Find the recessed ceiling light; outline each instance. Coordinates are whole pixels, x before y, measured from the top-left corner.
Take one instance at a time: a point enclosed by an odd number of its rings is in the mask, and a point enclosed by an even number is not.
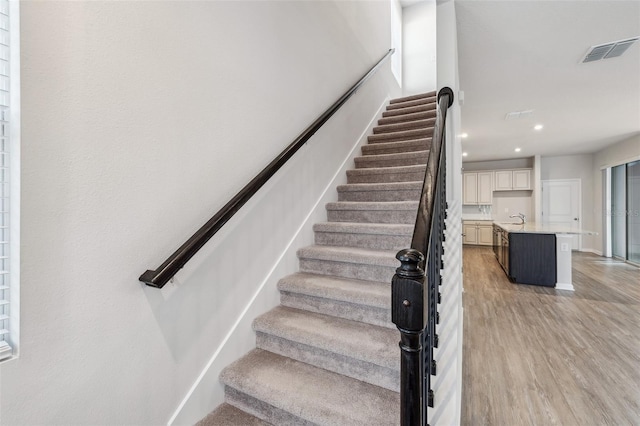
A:
[[[463,138],[467,138],[468,136],[468,134],[467,133],[464,133],[460,134],[460,137]]]
[[[462,155],[463,157],[467,157],[468,155],[468,153],[467,152],[463,152]]]
[[[538,131],[542,129],[543,127],[543,125],[542,124],[538,124],[534,126],[534,129]]]
[[[516,152],[520,152],[521,150],[521,148],[515,148],[514,152],[515,151]]]

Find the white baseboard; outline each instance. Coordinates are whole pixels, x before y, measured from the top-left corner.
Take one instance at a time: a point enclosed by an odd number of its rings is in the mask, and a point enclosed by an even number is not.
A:
[[[569,283],[556,283],[555,288],[556,290],[575,291],[573,284]]]
[[[218,381],[218,376],[222,368],[227,365],[230,358],[234,360],[242,356],[245,350],[236,353],[241,345],[232,338],[238,330],[251,329],[251,323],[255,317],[254,306],[262,304],[257,301],[262,298],[267,284],[277,282],[280,277],[274,275],[283,273],[282,263],[291,256],[295,257],[302,234],[311,229],[314,223],[318,221],[318,211],[324,213],[325,203],[331,200],[336,195],[329,191],[334,191],[342,178],[346,176],[346,170],[353,168],[353,159],[362,145],[364,145],[389,101],[387,96],[333,176],[320,195],[314,205],[298,228],[293,234],[287,245],[238,317],[233,325],[228,331],[222,343],[218,346],[202,371],[169,420],[167,425],[188,424],[194,424],[205,416],[218,405],[223,402],[223,390]],[[213,406],[203,409],[203,404],[210,404]]]
[[[603,255],[602,251],[597,250],[592,248],[583,248],[579,251],[583,252],[587,252],[595,254],[599,256],[603,256]]]

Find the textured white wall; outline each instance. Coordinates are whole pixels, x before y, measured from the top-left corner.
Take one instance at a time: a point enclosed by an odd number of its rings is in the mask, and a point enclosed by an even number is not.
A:
[[[403,94],[408,95],[432,91],[437,89],[436,43],[436,0],[426,0],[404,8],[402,16],[403,26]]]
[[[171,2],[51,1],[22,3],[22,297],[21,358],[1,366],[0,421],[4,424],[159,424],[168,422],[216,352],[239,353],[251,346],[253,337],[242,316],[243,311],[260,312],[277,303],[276,275],[296,269],[297,262],[288,243],[312,239],[307,218],[315,219],[315,205],[387,95],[392,79],[388,65],[262,192],[162,291],[145,287],[136,279],[145,269],[155,267],[176,248],[389,49],[389,5],[384,2]],[[224,340],[236,324],[243,337]],[[211,400],[189,412],[192,417]]]

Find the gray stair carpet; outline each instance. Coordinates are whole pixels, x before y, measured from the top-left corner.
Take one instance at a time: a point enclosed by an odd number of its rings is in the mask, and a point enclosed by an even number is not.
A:
[[[399,423],[399,333],[390,320],[390,281],[400,263],[394,258],[398,250],[409,247],[427,163],[435,119],[436,93],[432,92],[392,100],[362,150],[362,156],[355,158],[355,168],[347,171],[347,184],[338,186],[338,201],[326,204],[327,221],[314,224],[315,244],[298,250],[299,272],[283,278],[278,282],[281,305],[255,319],[253,324],[257,348],[224,369],[219,378],[225,387],[225,402],[201,421],[198,425],[395,425]]]

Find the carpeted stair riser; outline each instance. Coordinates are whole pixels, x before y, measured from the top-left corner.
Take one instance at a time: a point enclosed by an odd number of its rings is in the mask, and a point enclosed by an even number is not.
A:
[[[400,201],[396,202],[336,202],[327,204],[327,215],[328,221],[343,222],[382,223],[409,224],[414,224],[417,213],[417,202],[411,202]]]
[[[420,105],[417,106],[398,109],[384,111],[382,114],[383,118],[402,116],[409,114],[428,111],[433,111],[436,107],[436,103]]]
[[[412,225],[392,225],[386,230],[381,223],[371,227],[367,227],[357,223],[353,223],[328,222],[314,225],[315,241],[316,245],[321,245],[386,250],[399,250],[409,246],[412,238],[413,229]]]
[[[390,283],[353,280],[336,277],[301,273],[297,273],[279,280],[278,287],[281,294],[281,305],[290,307],[389,328],[396,329],[391,321],[390,298]]]
[[[399,394],[392,391],[256,348],[244,357],[224,369],[220,377],[225,386],[227,402],[275,425],[390,425],[397,424],[399,417]]]
[[[362,305],[326,298],[319,297],[298,293],[293,293],[282,291],[280,297],[281,305],[293,308],[324,314],[392,329],[396,329],[391,320],[391,309],[374,307]]]
[[[300,249],[297,253],[300,264],[300,271],[304,272],[341,277],[360,280],[382,282],[389,282],[399,264],[395,258],[396,251],[369,250],[354,248],[320,246],[316,245]]]
[[[300,271],[305,272],[314,273],[368,281],[380,281],[391,280],[394,274],[396,268],[387,266],[369,265],[314,259],[300,259]]]
[[[433,104],[436,103],[436,97],[431,97],[409,101],[396,103],[387,105],[386,111],[402,109],[410,107]]]
[[[349,191],[339,192],[338,197],[339,201],[370,202],[373,201],[379,201],[383,202],[392,201],[401,201],[414,200],[420,196],[421,189],[411,189],[409,190],[401,190],[359,191]]]
[[[426,166],[429,152],[427,149],[423,151],[419,151],[403,153],[368,155],[354,158],[356,169],[366,168],[371,168],[394,167],[410,165],[416,165],[421,164]]]
[[[417,99],[433,98],[437,96],[437,91],[432,91],[430,92],[424,93],[406,96],[404,97],[397,98],[390,100],[389,104],[391,105],[405,102],[410,101],[419,100]]]
[[[405,200],[392,200],[380,199],[388,197],[384,193],[392,193],[406,191],[421,191],[423,182],[419,181],[414,181],[410,182],[399,182],[377,183],[369,183],[351,184],[339,185],[337,189],[339,197],[349,197],[349,193],[355,193],[370,194],[367,200],[358,200],[361,201],[369,202],[382,201],[414,201],[419,199],[419,194],[417,198],[415,194]],[[355,200],[339,200],[340,201],[357,201]]]
[[[399,123],[380,125],[373,128],[373,133],[376,134],[389,133],[407,130],[415,129],[419,129],[433,127],[435,123],[435,118],[429,118],[429,119],[410,121]]]
[[[423,139],[415,139],[407,141],[389,142],[363,145],[361,149],[363,155],[373,155],[388,154],[429,150],[431,146],[431,138],[425,138]]]
[[[379,119],[377,123],[380,126],[385,125],[416,121],[417,120],[421,120],[434,119],[436,116],[436,110],[432,109],[434,110],[422,111],[414,113],[407,113],[389,117],[384,117]]]
[[[388,328],[379,327],[354,321],[282,307],[277,308],[257,318],[254,322],[257,347],[287,357],[394,391],[399,391],[399,360],[395,346],[398,339],[397,332]]]
[[[333,372],[399,393],[399,371],[378,366],[374,364],[361,361],[342,355],[338,355],[330,351],[322,350],[302,344],[262,333],[256,331],[256,347],[274,353]],[[392,333],[397,334],[394,330],[388,329]]]
[[[415,139],[421,139],[431,137],[433,133],[433,128],[431,127],[418,129],[408,130],[395,132],[378,134],[374,135],[368,136],[368,143],[372,144],[376,143],[380,143],[398,141],[403,141]]]
[[[411,237],[403,236],[398,236],[358,234],[346,234],[338,233],[318,232],[314,235],[316,244],[321,245],[366,248],[370,249],[393,250],[398,251],[409,246],[411,242]]]
[[[223,403],[215,410],[195,425],[198,426],[236,426],[240,425],[245,426],[270,426],[270,424],[239,409],[227,403]]]
[[[384,168],[352,169],[347,171],[347,184],[368,183],[385,183],[400,182],[423,181],[426,173],[426,166],[422,165],[408,166]]]

